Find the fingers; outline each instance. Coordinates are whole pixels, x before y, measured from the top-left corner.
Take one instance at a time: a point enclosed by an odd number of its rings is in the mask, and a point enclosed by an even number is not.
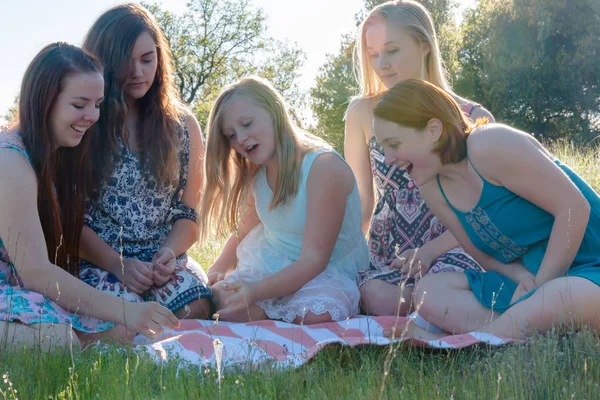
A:
[[[208,280],[210,285],[213,285],[223,280],[224,278],[224,274],[218,273],[216,274],[208,274]]]
[[[139,284],[135,285],[140,287],[145,288],[145,290],[149,289],[153,284],[154,282],[152,278],[154,277],[152,273],[150,277],[149,277],[137,270],[133,270],[135,271],[131,271],[131,278]]]
[[[160,305],[153,317],[153,321],[159,324],[163,327],[169,329],[174,329],[180,327],[180,322],[174,314],[170,310]]]
[[[235,280],[237,281],[230,281],[232,282],[226,281],[224,283],[224,289],[227,291],[237,291],[243,287],[243,282],[239,280]]]

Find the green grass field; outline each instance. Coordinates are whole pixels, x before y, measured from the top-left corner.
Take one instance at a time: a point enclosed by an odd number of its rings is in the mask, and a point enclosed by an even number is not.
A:
[[[527,344],[491,349],[482,347],[453,351],[426,351],[398,346],[349,348],[336,346],[324,349],[311,361],[297,370],[275,371],[267,369],[257,372],[229,372],[219,385],[216,370],[178,370],[177,360],[161,366],[127,348],[108,347],[101,352],[93,347],[79,353],[69,351],[49,355],[34,351],[0,352],[0,399],[153,399],[193,398],[212,399],[285,399],[292,398],[325,399],[387,398],[454,399],[596,399],[600,397],[600,340],[596,334],[589,332],[561,335],[551,332],[543,337],[532,338]],[[600,161],[597,149],[581,151],[564,143],[551,146],[556,155],[582,175],[594,187],[600,191]],[[195,248],[192,254],[207,268],[220,250],[221,243],[211,243],[201,248]]]

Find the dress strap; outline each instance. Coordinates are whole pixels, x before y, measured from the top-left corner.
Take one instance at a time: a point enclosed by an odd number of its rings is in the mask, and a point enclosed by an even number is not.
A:
[[[454,210],[456,210],[452,204],[448,199],[442,186],[441,183],[439,176],[440,175],[436,175],[436,179],[438,187],[444,199],[448,205],[449,206]]]
[[[486,180],[479,172],[472,162],[467,153],[467,156],[466,156],[469,163],[474,170],[477,174],[484,182],[485,184]]]

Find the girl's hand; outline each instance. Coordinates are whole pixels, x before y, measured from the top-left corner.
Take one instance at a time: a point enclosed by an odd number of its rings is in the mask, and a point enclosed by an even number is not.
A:
[[[258,300],[257,284],[253,282],[244,282],[237,280],[239,281],[229,282],[226,281],[222,283],[222,300],[219,305],[220,309],[217,310],[218,318],[226,321],[232,319],[234,316],[244,312],[253,304]]]
[[[391,267],[394,268],[400,269],[403,274],[409,277],[416,276],[420,278],[428,272],[431,267],[433,260],[428,254],[421,249],[407,249],[397,259],[392,262]]]
[[[209,285],[213,285],[218,282],[222,281],[225,277],[225,273],[217,270],[208,270],[207,274]]]
[[[537,287],[535,280],[535,276],[531,274],[531,276],[527,277],[519,282],[519,284],[512,297],[510,304],[512,304],[517,300],[529,292],[533,290]]]
[[[172,276],[175,271],[176,261],[176,256],[173,250],[168,247],[161,247],[154,255],[152,260],[153,268],[153,281],[155,286],[159,287],[164,285],[170,280]]]
[[[154,338],[160,334],[166,329],[172,329],[180,327],[180,322],[171,311],[156,302],[151,302],[135,303],[124,301],[124,311],[123,324],[127,329],[143,335],[150,338]]]
[[[117,277],[128,289],[137,294],[142,294],[151,288],[154,283],[153,279],[154,275],[152,271],[152,264],[135,259],[127,258],[123,258],[122,265],[118,270]]]

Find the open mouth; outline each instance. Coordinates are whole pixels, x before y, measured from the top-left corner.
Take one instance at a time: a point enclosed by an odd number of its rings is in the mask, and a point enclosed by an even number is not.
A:
[[[401,164],[398,164],[398,167],[401,169],[406,170],[409,176],[413,169],[413,164],[408,162],[405,163]]]
[[[84,133],[88,130],[89,126],[75,126],[73,125],[70,127],[79,133],[83,134]]]
[[[252,154],[258,148],[258,144],[254,144],[254,145],[247,146],[245,150],[246,150],[247,154]]]

